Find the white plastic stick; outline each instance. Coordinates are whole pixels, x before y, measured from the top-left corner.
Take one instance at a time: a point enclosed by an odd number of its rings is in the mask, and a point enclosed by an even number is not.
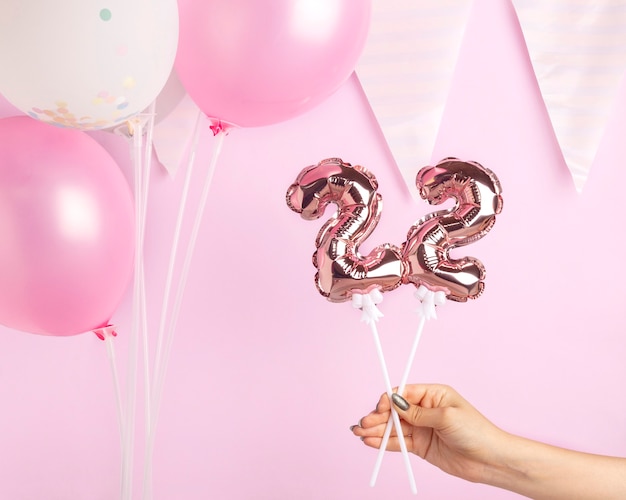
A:
[[[225,131],[219,131],[216,135],[216,142],[204,182],[202,193],[199,202],[181,272],[167,335],[165,340],[166,344],[161,369],[159,373],[160,377],[156,382],[155,400],[153,409],[158,413],[161,401],[164,379],[171,350],[180,310],[192,259],[210,188],[216,165],[220,155],[224,139],[227,134]],[[153,420],[153,424],[157,423]]]
[[[141,287],[140,302],[142,323],[141,328],[142,333],[143,355],[144,404],[144,464],[147,456],[145,443],[149,440],[151,433],[150,425],[152,420],[151,403],[151,383],[150,360],[150,348],[149,343],[146,295],[145,270],[145,265],[141,265]],[[153,142],[154,123],[155,117],[156,101],[152,101],[148,111],[146,130],[146,143],[144,149],[144,162],[140,219],[140,234],[141,254],[144,255],[146,223],[147,221],[147,207],[149,195],[150,177],[152,164]],[[146,481],[146,466],[144,465],[144,492]]]
[[[200,127],[202,114],[199,110],[194,128],[194,134],[190,151],[184,184],[179,205],[179,210],[172,240],[172,245],[170,251],[170,256],[164,289],[164,294],[161,306],[161,313],[157,340],[153,380],[157,380],[157,375],[160,371],[161,362],[167,315],[169,307],[169,301],[180,239],[180,234],[184,220],[190,184],[195,163],[195,159],[200,133]],[[154,400],[154,391],[151,400]],[[152,409],[154,415],[154,406]]]
[[[149,349],[147,309],[146,297],[145,268],[144,255],[147,212],[152,164],[154,126],[156,110],[156,101],[153,101],[149,107],[146,128],[146,140],[144,150],[144,160],[141,207],[140,217],[141,221],[140,228],[140,238],[142,262],[140,279],[141,283],[141,303],[142,311],[141,316],[142,320],[143,344],[144,378],[144,405],[146,428],[146,436],[150,431],[149,423],[151,420],[150,409],[150,397],[151,391]]]
[[[406,386],[411,369],[420,340],[426,320],[425,316],[422,316],[414,339],[401,381],[400,385],[397,392],[402,395]],[[375,486],[378,475],[381,467],[384,454],[386,450],[390,435],[394,424],[390,419],[387,423],[381,444],[378,451],[377,458],[371,478],[370,483],[371,487]]]
[[[105,345],[114,385],[114,392],[116,404],[116,411],[119,429],[120,445],[122,460],[120,464],[120,477],[123,477],[125,465],[124,459],[125,453],[125,440],[124,415],[121,392],[114,345],[112,338],[116,335],[111,324],[107,326],[93,330],[98,337],[105,342]],[[122,497],[125,486],[120,480],[120,497]]]
[[[416,484],[411,466],[406,443],[403,438],[403,434],[398,413],[392,406],[391,409],[391,414],[393,422],[397,430],[401,450],[409,479],[411,490],[413,494],[417,494]],[[380,341],[378,332],[375,321],[370,321],[369,323],[372,331],[377,352],[385,381],[386,391],[391,402],[392,388]]]
[[[107,334],[108,335],[104,335],[104,339],[107,352],[107,356],[109,363],[113,379],[116,404],[117,417],[120,435],[120,444],[123,445],[124,427],[124,423],[122,399],[117,364],[114,345],[112,340],[112,336]]]
[[[142,323],[141,286],[143,262],[141,248],[141,211],[143,203],[142,186],[142,147],[143,133],[141,121],[137,121],[134,125],[133,136],[133,157],[135,185],[135,267],[133,291],[132,326],[129,341],[126,414],[122,464],[122,500],[130,500],[132,496],[132,474],[134,455],[134,436],[136,400],[138,342]]]
[[[144,161],[145,165],[144,170],[145,174],[143,178],[143,183],[142,216],[141,227],[142,231],[141,235],[142,241],[145,236],[145,232],[147,209],[147,205],[150,183],[150,176],[152,164],[154,127],[156,111],[156,101],[153,101],[150,106],[148,112],[148,117],[146,127],[146,142],[144,151],[145,155]]]
[[[195,163],[195,158],[200,135],[202,113],[198,111],[194,128],[192,143],[189,155],[184,183],[179,204],[179,208],[171,246],[163,298],[161,306],[161,312],[157,337],[153,375],[150,394],[148,401],[150,409],[150,420],[146,422],[148,433],[144,449],[144,476],[143,499],[152,500],[152,480],[153,458],[155,435],[155,425],[157,418],[157,411],[155,405],[155,393],[159,390],[157,386],[162,368],[163,347],[167,315],[169,308],[169,301],[180,239],[188,198],[188,194]]]
[[[179,279],[175,298],[167,331],[165,329],[166,312],[168,307],[173,274],[183,217],[187,200],[188,182],[195,157],[199,133],[199,121],[202,115],[199,115],[190,160],[184,191],[171,254],[162,313],[154,372],[154,381],[151,400],[152,418],[150,425],[150,435],[147,441],[146,456],[146,466],[144,470],[144,500],[150,500],[152,496],[152,457],[154,449],[158,417],[167,367],[172,347],[174,335],[193,254],[205,208],[211,183],[217,162],[220,155],[224,137],[227,132],[221,131],[216,134],[217,140],[206,175],[202,193],[197,210],[183,265]]]
[[[147,413],[146,417],[149,417],[150,408],[149,404],[151,387],[150,380],[149,346],[148,339],[147,309],[145,284],[145,264],[144,259],[145,237],[147,214],[147,208],[149,193],[152,164],[153,144],[153,140],[156,109],[156,101],[153,101],[149,108],[146,129],[146,141],[144,149],[145,156],[144,161],[143,176],[142,197],[140,237],[142,261],[141,276],[142,316],[143,321],[144,365],[144,378],[145,410]],[[146,418],[146,422],[150,422],[150,418]],[[145,427],[149,430],[149,424]]]

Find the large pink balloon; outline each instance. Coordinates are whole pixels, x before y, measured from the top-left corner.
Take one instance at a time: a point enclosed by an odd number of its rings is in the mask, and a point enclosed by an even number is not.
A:
[[[25,116],[0,119],[0,284],[0,324],[31,333],[62,336],[77,334],[107,325],[126,289],[133,269],[134,243],[134,228],[133,203],[129,187],[113,158],[92,138],[80,131],[55,127]]]
[[[351,75],[364,46],[369,26],[371,4],[369,0],[179,0],[180,31],[178,51],[175,66],[180,79],[190,96],[208,117],[239,126],[261,126],[289,119],[314,107],[336,90]]]

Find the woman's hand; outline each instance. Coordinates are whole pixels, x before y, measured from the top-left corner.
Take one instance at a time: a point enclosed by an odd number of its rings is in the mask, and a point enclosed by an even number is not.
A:
[[[537,500],[626,500],[626,458],[597,455],[570,450],[531,440],[504,432],[489,421],[453,389],[443,385],[417,385],[407,386],[402,397],[392,394],[393,403],[400,417],[404,438],[408,449],[446,472],[473,482],[479,482],[510,490]],[[361,437],[366,445],[376,448],[380,447],[386,424],[390,416],[390,400],[383,394],[373,412],[362,418],[359,424],[351,427],[352,433]],[[394,428],[387,449],[394,451],[400,450],[398,438]]]
[[[423,385],[418,384],[407,386],[404,392],[404,400],[407,404],[404,410],[402,398],[398,400],[401,406],[394,405],[400,417],[407,449],[440,468],[446,472],[474,482],[483,482],[490,466],[498,463],[498,456],[500,448],[505,445],[509,435],[494,425],[464,399],[453,388],[443,385]],[[385,428],[390,416],[390,401],[386,394],[382,394],[375,410],[361,419],[359,424],[351,428],[355,435],[361,437],[367,446],[379,448]],[[400,446],[395,428],[388,443],[387,450],[400,451]]]

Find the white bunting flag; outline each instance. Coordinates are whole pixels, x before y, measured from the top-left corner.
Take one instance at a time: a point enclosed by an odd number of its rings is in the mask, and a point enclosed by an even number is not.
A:
[[[626,0],[513,0],[540,90],[566,163],[572,174],[576,188],[580,192],[583,188],[600,143],[623,77],[626,66]]]
[[[369,35],[364,51],[356,67],[356,73],[393,156],[411,192],[415,194],[415,176],[420,168],[431,163],[431,158],[441,120],[451,84],[472,0],[374,0],[372,6],[372,17]]]
[[[181,100],[165,118],[154,126],[153,147],[159,162],[173,178],[175,176],[182,162],[188,153],[196,121],[198,116],[199,110],[191,98],[186,93]]]

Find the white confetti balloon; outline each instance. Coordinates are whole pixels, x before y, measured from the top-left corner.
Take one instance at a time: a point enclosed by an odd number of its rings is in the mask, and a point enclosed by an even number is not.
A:
[[[66,0],[59,2],[44,0],[3,0],[0,15],[0,92],[12,104],[30,116],[59,126],[88,130],[109,128],[126,121],[146,108],[158,95],[165,84],[172,69],[178,43],[178,10],[176,0]]]

